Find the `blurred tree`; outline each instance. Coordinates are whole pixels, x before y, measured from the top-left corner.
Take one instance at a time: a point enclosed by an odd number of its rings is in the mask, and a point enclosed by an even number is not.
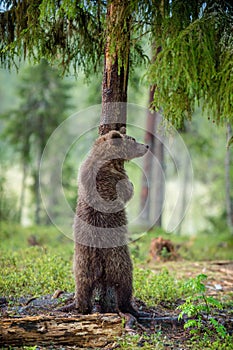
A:
[[[227,220],[228,226],[232,231],[233,229],[233,200],[231,190],[232,186],[231,175],[231,170],[230,172],[231,166],[231,161],[232,163],[231,156],[231,151],[230,147],[232,142],[232,128],[230,124],[231,123],[228,123],[226,129],[226,133],[227,147],[225,159],[225,173],[226,193],[226,206]]]
[[[144,171],[142,181],[141,198],[140,202],[141,208],[140,208],[143,214],[143,219],[150,222],[152,226],[162,227],[162,213],[164,198],[165,183],[164,178],[164,152],[162,122],[162,116],[160,112],[155,110],[153,106],[154,94],[157,85],[151,85],[149,93],[149,107],[147,113],[146,120],[145,143],[149,145],[150,151],[144,157],[143,169]],[[160,46],[156,48],[156,44],[154,42],[152,46],[152,51],[155,52],[152,61],[155,61],[158,54],[161,50]],[[156,162],[152,161],[156,158]]]
[[[149,108],[147,112],[146,120],[145,143],[149,145],[150,151],[144,156],[143,170],[142,183],[140,199],[140,208],[142,212],[142,219],[152,224],[150,225],[161,227],[162,225],[162,211],[164,199],[164,190],[165,186],[164,177],[164,149],[163,140],[162,119],[162,115],[151,106],[153,101],[154,92],[156,87],[152,86],[149,92]],[[153,160],[156,159],[156,162]]]
[[[17,208],[17,197],[13,190],[9,185],[9,181],[8,179],[7,172],[9,165],[12,161],[14,159],[11,153],[12,153],[6,140],[0,140],[0,149],[3,150],[4,148],[4,152],[0,151],[0,165],[1,163],[0,172],[0,224],[5,221],[17,222],[19,218],[19,214]],[[0,128],[1,126],[1,120],[0,122]]]
[[[152,184],[152,179],[153,157],[153,153],[155,145],[155,114],[153,108],[151,111],[151,104],[153,101],[154,92],[155,86],[151,86],[149,93],[149,107],[147,111],[146,122],[146,127],[144,139],[145,143],[149,145],[149,152],[147,152],[144,158],[143,164],[143,168],[142,183],[140,197],[140,209],[142,212],[142,219],[146,222],[150,222],[150,218],[151,198],[150,194],[151,194],[150,188]]]
[[[22,73],[19,85],[17,89],[17,93],[20,99],[20,103],[17,109],[4,113],[3,117],[5,121],[4,135],[20,154],[23,171],[22,186],[20,204],[20,217],[22,214],[22,209],[24,205],[25,189],[25,183],[29,170],[34,179],[33,188],[33,193],[35,197],[36,206],[35,213],[35,223],[40,224],[40,207],[41,201],[39,191],[39,170],[41,157],[48,138],[53,131],[65,118],[65,112],[69,106],[68,101],[68,93],[70,85],[59,78],[58,72],[50,67],[46,60],[41,60],[40,64],[33,67],[28,68]]]

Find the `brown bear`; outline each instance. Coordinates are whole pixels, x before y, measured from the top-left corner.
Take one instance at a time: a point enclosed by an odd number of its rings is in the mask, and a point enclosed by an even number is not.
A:
[[[74,224],[75,253],[74,258],[74,271],[76,287],[75,298],[76,309],[79,313],[86,314],[97,311],[104,313],[111,312],[118,312],[129,313],[137,317],[139,312],[132,306],[132,265],[127,244],[127,221],[125,209],[125,203],[133,196],[133,186],[124,169],[124,162],[143,155],[148,151],[148,146],[138,143],[135,139],[117,131],[112,131],[98,138],[94,144],[89,155],[80,168],[78,182],[78,200]]]

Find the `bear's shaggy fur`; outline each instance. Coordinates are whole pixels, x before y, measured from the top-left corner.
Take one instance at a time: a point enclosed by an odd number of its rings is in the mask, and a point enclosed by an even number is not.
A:
[[[76,287],[75,300],[77,312],[85,314],[97,311],[104,312],[125,312],[137,316],[137,312],[132,305],[132,265],[127,245],[127,220],[125,210],[125,203],[133,196],[133,187],[124,169],[124,161],[143,156],[147,151],[148,147],[143,144],[137,143],[135,139],[117,131],[112,131],[97,139],[89,155],[80,168],[78,183],[78,200],[74,224],[75,249],[74,262],[74,271]]]

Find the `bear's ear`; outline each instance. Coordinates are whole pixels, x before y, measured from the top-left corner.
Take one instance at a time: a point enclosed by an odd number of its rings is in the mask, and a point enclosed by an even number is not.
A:
[[[95,142],[96,145],[98,145],[104,142],[105,140],[106,142],[106,137],[104,136],[100,136]]]
[[[123,125],[120,129],[120,133],[122,134],[126,134],[126,127],[124,126]]]
[[[122,137],[119,132],[115,131],[114,130],[111,134],[111,138],[114,139],[118,138],[122,138]]]

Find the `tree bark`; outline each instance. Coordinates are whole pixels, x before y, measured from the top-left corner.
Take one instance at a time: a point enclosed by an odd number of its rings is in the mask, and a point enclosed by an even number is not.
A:
[[[155,139],[154,133],[155,131],[155,113],[149,108],[147,112],[146,127],[145,138],[145,144],[149,145],[149,150],[144,157],[143,167],[144,173],[143,171],[142,184],[140,198],[140,209],[142,213],[141,217],[143,221],[150,221],[150,191],[152,183],[152,174],[153,154]],[[149,107],[153,101],[155,86],[151,86],[149,94]]]
[[[109,2],[106,19],[107,23],[106,41],[104,59],[104,67],[102,87],[102,112],[99,130],[99,134],[102,135],[112,130],[120,130],[121,126],[126,126],[126,122],[127,106],[126,107],[129,67],[130,39],[130,16],[127,16],[127,9],[128,1],[126,0],[121,1],[117,0]]]
[[[147,117],[147,121],[145,137],[145,143],[149,145],[150,152],[145,155],[143,167],[144,171],[142,182],[140,201],[141,216],[144,221],[150,222],[152,226],[157,226],[161,227],[162,223],[162,211],[164,199],[164,191],[165,187],[164,180],[164,150],[162,133],[160,131],[162,118],[159,112],[148,110]],[[150,88],[149,102],[149,106],[152,105],[154,93],[156,87],[154,86]],[[155,157],[157,161],[156,165],[154,161]],[[153,202],[155,206],[151,206]]]
[[[41,316],[29,316],[21,318],[6,318],[0,319],[0,346],[12,346],[49,345],[53,344],[66,345],[74,345],[78,347],[93,348],[102,347],[115,340],[116,336],[121,336],[123,331],[122,320],[118,315],[112,314],[94,314],[85,316],[79,315],[76,317]]]
[[[231,165],[231,153],[230,147],[227,147],[225,159],[225,174],[226,202],[227,222],[228,226],[232,231],[233,227],[233,204],[231,194],[231,177],[230,173]],[[232,135],[232,129],[230,124],[228,122],[227,126],[226,135],[227,141],[229,140]]]
[[[162,214],[164,199],[165,184],[164,177],[165,166],[164,165],[164,154],[163,135],[162,124],[161,126],[162,121],[162,117],[159,112],[155,112],[155,128],[157,136],[155,140],[154,148],[153,153],[157,161],[154,171],[154,181],[155,185],[154,194],[154,199],[152,199],[155,205],[153,211],[153,215],[152,219],[155,227],[162,227]]]
[[[150,87],[149,98],[149,109],[147,113],[146,129],[145,138],[145,143],[149,145],[150,152],[147,152],[144,159],[143,168],[144,172],[142,180],[142,185],[140,199],[140,206],[141,216],[143,221],[149,221],[152,226],[161,226],[162,214],[161,208],[163,204],[164,194],[163,174],[161,172],[158,167],[154,168],[154,158],[156,157],[159,163],[164,168],[163,164],[164,162],[164,156],[163,143],[154,135],[159,133],[157,129],[160,125],[161,120],[161,116],[159,112],[155,111],[152,105],[154,98],[154,93],[156,88],[156,84]],[[156,61],[157,56],[161,50],[161,46],[156,47],[155,41],[152,45],[152,50],[154,53],[152,58],[152,62]],[[152,199],[152,191],[153,183],[155,183],[156,190],[155,198]],[[155,208],[152,207],[152,202],[155,203]],[[153,215],[151,214],[153,209]]]

